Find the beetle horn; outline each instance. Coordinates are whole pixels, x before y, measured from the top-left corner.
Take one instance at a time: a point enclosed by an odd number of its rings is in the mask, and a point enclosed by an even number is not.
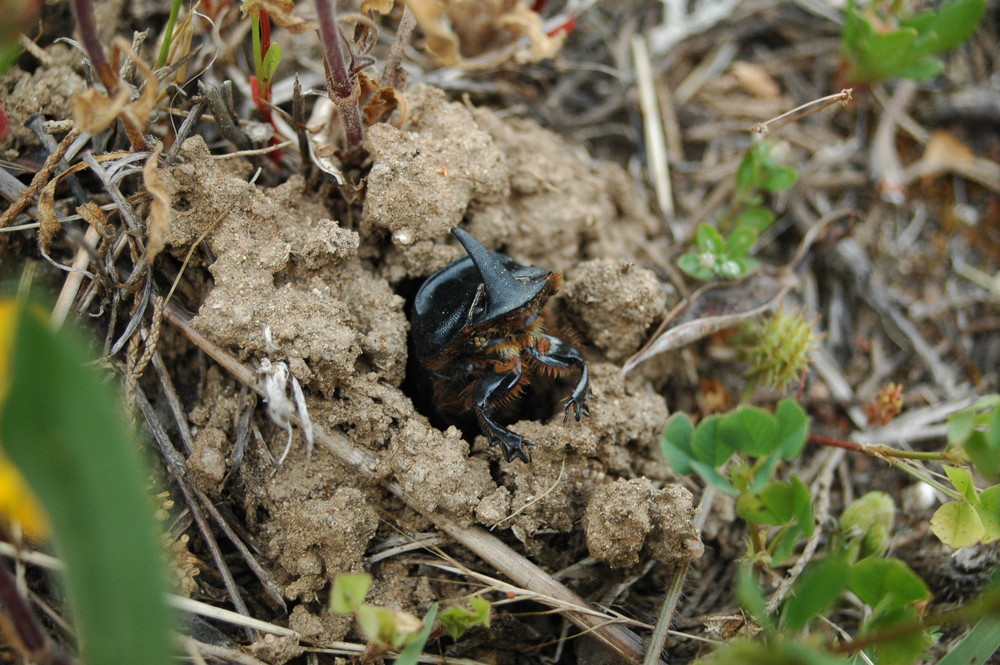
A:
[[[480,273],[487,295],[489,318],[520,309],[543,289],[547,281],[547,273],[529,277],[516,278],[508,267],[501,262],[497,254],[485,248],[476,238],[466,231],[457,227],[450,230],[458,238]]]

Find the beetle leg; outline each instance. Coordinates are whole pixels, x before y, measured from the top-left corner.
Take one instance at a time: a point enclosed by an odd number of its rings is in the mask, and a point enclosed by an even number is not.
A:
[[[585,359],[577,348],[561,339],[548,335],[542,336],[548,343],[548,349],[544,352],[533,346],[526,349],[537,362],[557,371],[566,370],[576,367],[580,373],[580,377],[570,397],[566,399],[564,420],[568,418],[571,408],[575,419],[579,421],[583,415],[590,416],[589,408],[586,402],[587,398],[592,395],[589,386],[589,374]]]
[[[500,425],[490,418],[493,405],[499,403],[504,397],[517,388],[521,380],[521,368],[519,364],[514,370],[499,373],[491,369],[484,370],[478,377],[473,393],[473,409],[481,429],[487,436],[491,445],[500,445],[507,462],[511,461],[515,455],[525,462],[532,461],[525,446],[535,447],[536,443]]]

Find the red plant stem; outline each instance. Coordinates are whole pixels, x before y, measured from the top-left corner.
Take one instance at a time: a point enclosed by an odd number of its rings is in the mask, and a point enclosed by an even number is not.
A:
[[[259,14],[259,22],[261,34],[261,56],[262,60],[265,58],[270,48],[271,42],[269,13],[265,10],[261,10]],[[271,88],[268,84],[268,90]]]
[[[808,436],[808,442],[818,445],[830,447],[837,447],[856,452],[865,452],[864,447],[859,444],[847,440],[839,439],[818,434],[810,433]]]
[[[357,105],[359,93],[353,77],[348,71],[341,48],[339,30],[337,24],[334,0],[316,0],[317,17],[320,28],[320,35],[324,47],[328,72],[327,82],[332,101],[337,105],[343,119],[348,150],[360,146],[363,140],[363,131]]]
[[[102,45],[98,37],[93,9],[92,0],[72,0],[72,5],[81,34],[83,45],[94,68],[106,89],[109,96],[113,96],[117,90],[117,77],[108,62]]]
[[[854,452],[858,452],[878,458],[895,458],[940,461],[945,461],[952,459],[947,452],[927,452],[903,450],[880,444],[873,444],[865,445],[846,440],[810,433],[807,441],[816,445],[841,448]]]

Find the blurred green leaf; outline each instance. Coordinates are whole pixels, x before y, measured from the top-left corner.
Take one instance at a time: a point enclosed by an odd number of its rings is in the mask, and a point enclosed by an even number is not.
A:
[[[434,602],[423,619],[423,627],[420,633],[411,641],[406,646],[395,660],[395,665],[415,665],[420,661],[420,657],[428,639],[438,612],[438,604]]]
[[[713,227],[707,224],[700,224],[695,234],[696,245],[699,250],[703,252],[709,252],[717,256],[721,256],[725,250],[725,243],[723,238],[719,232]]]
[[[903,631],[889,639],[879,641],[875,646],[878,665],[910,665],[920,659],[925,649],[933,643],[926,632],[919,631]],[[874,613],[862,626],[862,635],[877,632],[883,632],[891,635],[898,628],[911,625],[919,621],[919,616],[913,607],[894,607],[886,611]]]
[[[959,0],[942,6],[935,11],[926,12],[911,19],[902,25],[912,28],[923,34],[932,33],[936,35],[933,52],[942,53],[959,45],[972,35],[984,15],[986,7],[986,0]]]
[[[780,401],[775,410],[775,417],[778,423],[778,439],[775,448],[784,460],[790,460],[799,456],[807,441],[809,425],[809,419],[803,407],[795,399],[785,398]]]
[[[670,467],[679,474],[690,474],[694,472],[691,466],[692,453],[690,445],[691,437],[694,427],[687,415],[681,412],[672,415],[667,422],[660,440],[661,450]]]
[[[980,620],[966,636],[955,646],[950,648],[936,665],[981,665],[990,662],[990,658],[1000,647],[1000,616],[987,616]]]
[[[719,425],[722,417],[716,415],[712,415],[700,422],[694,430],[691,440],[691,450],[694,457],[698,460],[714,468],[719,467],[729,459],[733,451],[719,435]]]
[[[772,525],[783,525],[791,520],[793,504],[791,484],[778,481],[771,481],[760,492],[747,492],[740,495],[737,501],[736,508],[737,514],[744,519],[749,521]]]
[[[930,525],[933,532],[941,541],[950,546],[956,548],[964,547],[977,543],[985,534],[985,529],[977,513],[970,504],[960,501],[954,501],[942,505],[931,518]]]
[[[788,189],[794,185],[797,180],[797,174],[793,169],[783,167],[778,168],[768,175],[762,186],[765,190],[774,193],[780,192]]]
[[[489,627],[490,603],[481,597],[470,598],[471,610],[458,605],[449,607],[441,611],[439,618],[449,635],[454,639],[458,639],[471,628],[479,625]]]
[[[814,618],[833,604],[846,587],[848,574],[850,568],[843,553],[838,552],[829,555],[825,558],[807,567],[799,579],[795,582],[793,595],[785,602],[782,612],[782,623],[789,630],[794,632],[803,628]]]
[[[930,593],[925,583],[901,560],[893,558],[888,559],[873,557],[855,564],[850,570],[848,586],[863,602],[872,607],[881,605],[888,608],[902,607],[930,597]]]
[[[129,433],[117,396],[88,364],[91,360],[71,332],[53,333],[35,312],[24,309],[18,319],[11,366],[11,385],[0,419],[0,439],[9,458],[22,471],[50,518],[55,551],[66,564],[64,582],[85,661],[102,665],[171,662],[173,618],[165,599],[167,589],[163,550],[146,486],[148,476],[137,445]]]
[[[704,266],[700,255],[692,253],[685,253],[678,260],[678,267],[685,273],[694,278],[703,281],[711,280],[715,275],[714,271],[709,267]]]
[[[790,478],[792,509],[793,514],[797,523],[803,530],[806,536],[811,536],[813,532],[813,521],[812,498],[808,488],[794,473]]]
[[[743,563],[738,570],[735,589],[735,596],[741,607],[743,607],[764,630],[770,632],[774,630],[774,622],[766,606],[766,600],[755,577],[753,565],[748,563]]]
[[[993,542],[1000,539],[1000,485],[994,485],[982,491],[979,496],[980,501],[980,505],[974,507],[984,527],[984,534],[981,540],[985,543]]]
[[[772,226],[774,222],[774,214],[769,210],[760,206],[750,206],[741,210],[737,216],[734,225],[734,230],[739,230],[743,229],[755,231],[757,235],[764,232]],[[756,234],[753,241],[756,242]]]
[[[353,613],[363,604],[372,583],[372,576],[366,573],[357,573],[355,574],[340,574],[335,577],[331,593],[330,606],[333,613],[340,615],[347,615]]]

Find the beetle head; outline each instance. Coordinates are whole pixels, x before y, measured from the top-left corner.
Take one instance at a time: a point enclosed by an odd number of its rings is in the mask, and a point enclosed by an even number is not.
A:
[[[544,291],[549,285],[551,273],[540,268],[520,266],[513,270],[509,268],[500,260],[501,256],[487,249],[469,233],[459,228],[451,228],[452,233],[458,238],[475,265],[481,276],[485,295],[485,306],[481,311],[473,312],[473,325],[478,324],[522,310],[538,300]]]

